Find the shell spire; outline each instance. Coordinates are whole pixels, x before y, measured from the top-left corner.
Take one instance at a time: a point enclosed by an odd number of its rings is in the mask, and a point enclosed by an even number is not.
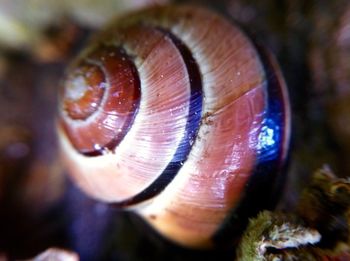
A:
[[[162,6],[139,11],[117,20],[106,29],[75,62],[67,76],[60,100],[59,134],[63,157],[71,175],[81,189],[94,198],[122,207],[130,206],[162,234],[180,244],[192,247],[207,247],[221,240],[225,234],[224,229],[228,223],[237,230],[248,218],[259,210],[273,205],[273,193],[282,179],[280,173],[288,150],[290,126],[290,117],[288,96],[285,84],[277,65],[269,55],[258,49],[248,36],[230,21],[211,11],[193,6]]]

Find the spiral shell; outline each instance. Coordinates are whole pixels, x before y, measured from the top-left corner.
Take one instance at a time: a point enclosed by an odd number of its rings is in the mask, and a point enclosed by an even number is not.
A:
[[[278,174],[287,153],[290,125],[288,99],[284,82],[276,65],[267,53],[258,51],[253,42],[234,24],[214,12],[194,6],[165,6],[140,11],[118,19],[105,31],[101,33],[72,65],[66,78],[60,101],[59,132],[63,155],[70,174],[79,186],[92,197],[124,207],[131,206],[163,235],[183,245],[195,247],[209,246],[222,235],[223,227],[232,221],[229,217],[240,219],[270,205],[274,196],[270,196],[282,178]]]

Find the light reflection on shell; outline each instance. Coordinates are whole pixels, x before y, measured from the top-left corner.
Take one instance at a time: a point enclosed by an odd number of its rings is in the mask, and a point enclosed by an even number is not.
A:
[[[91,73],[88,77],[83,88],[84,94],[73,100],[63,88],[60,102],[59,133],[63,157],[72,177],[83,190],[94,198],[122,207],[132,207],[163,235],[180,244],[193,247],[207,247],[225,238],[225,227],[231,227],[231,231],[239,231],[250,215],[256,214],[260,209],[272,206],[276,200],[275,192],[283,178],[279,173],[287,154],[290,126],[289,104],[284,81],[276,64],[269,54],[259,48],[235,25],[221,16],[205,9],[191,6],[168,6],[147,9],[119,19],[100,35],[74,63],[67,77],[65,86],[70,86],[80,68],[89,68]],[[106,86],[102,95],[95,91],[97,78],[101,78]],[[90,100],[100,105],[96,110],[82,110]],[[69,115],[80,115],[78,120]],[[95,72],[102,71],[104,75]]]

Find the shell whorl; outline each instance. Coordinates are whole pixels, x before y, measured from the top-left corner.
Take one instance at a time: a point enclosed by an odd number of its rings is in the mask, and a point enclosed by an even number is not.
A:
[[[234,208],[239,208],[247,193],[247,187],[268,186],[266,190],[273,189],[278,179],[278,172],[286,155],[290,127],[287,95],[283,80],[275,64],[266,56],[267,62],[262,61],[262,56],[248,37],[236,26],[219,15],[205,9],[191,6],[167,6],[143,10],[118,20],[99,36],[73,65],[66,79],[60,102],[59,133],[64,158],[72,176],[82,189],[95,198],[122,206],[131,206],[142,203],[136,210],[163,234],[181,244],[189,246],[208,246],[229,214]],[[258,181],[264,174],[264,182],[260,185],[253,184],[256,176]],[[257,204],[254,209],[264,207]],[[92,108],[86,105],[93,102]]]

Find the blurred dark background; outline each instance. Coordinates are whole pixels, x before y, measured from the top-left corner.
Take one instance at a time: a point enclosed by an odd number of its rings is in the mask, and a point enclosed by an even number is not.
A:
[[[55,130],[56,94],[67,65],[93,32],[97,30],[112,16],[143,4],[148,5],[147,1],[109,1],[102,2],[82,0],[73,4],[66,1],[47,1],[42,5],[37,1],[12,1],[0,0],[0,53],[0,252],[11,258],[29,258],[52,246],[67,248],[78,252],[82,260],[189,260],[194,258],[226,260],[233,260],[234,249],[216,249],[208,251],[196,251],[179,248],[159,236],[137,217],[127,212],[122,212],[87,198],[67,179],[58,157]],[[287,183],[278,208],[292,211],[301,190],[306,184],[313,171],[325,164],[329,165],[339,177],[349,176],[350,126],[350,5],[346,0],[329,1],[275,0],[238,0],[200,1],[173,1],[176,2],[193,2],[207,6],[233,18],[260,44],[264,46],[274,54],[280,64],[289,89],[293,116],[293,129]],[[35,14],[46,12],[46,16],[42,17]]]

